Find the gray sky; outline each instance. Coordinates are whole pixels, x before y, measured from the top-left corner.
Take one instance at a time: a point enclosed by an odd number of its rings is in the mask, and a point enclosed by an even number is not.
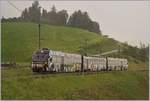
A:
[[[55,5],[58,11],[64,9],[68,11],[69,15],[73,13],[74,11],[79,9],[83,11],[87,11],[92,20],[93,20],[97,21],[100,25],[100,29],[101,29],[103,34],[120,41],[123,42],[127,41],[130,44],[135,46],[136,45],[140,46],[139,45],[140,42],[147,44],[149,43],[149,38],[150,28],[150,1],[40,1],[40,6],[43,8],[47,9],[48,11],[51,10],[52,5]],[[6,1],[1,1],[1,16],[8,17],[16,17],[21,15],[21,12],[18,11],[13,7]],[[18,8],[22,10],[27,7],[31,6],[33,1],[9,1],[12,3]]]

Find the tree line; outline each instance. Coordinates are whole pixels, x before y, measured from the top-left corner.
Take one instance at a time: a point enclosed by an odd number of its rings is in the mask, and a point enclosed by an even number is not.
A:
[[[65,26],[75,27],[88,30],[88,31],[93,32],[100,34],[101,34],[100,28],[98,23],[92,20],[89,16],[87,12],[82,12],[81,10],[75,11],[69,18],[68,12],[67,14],[67,10],[65,10],[57,11],[55,6],[54,5],[50,11],[48,11],[45,9],[44,8],[42,9],[41,8],[38,1],[34,1],[32,4],[32,6],[24,9],[22,12],[20,17],[17,17],[5,19],[3,16],[2,21],[2,22],[11,21],[23,21],[27,22],[42,23],[48,24],[52,25]],[[40,11],[42,10],[42,12]]]

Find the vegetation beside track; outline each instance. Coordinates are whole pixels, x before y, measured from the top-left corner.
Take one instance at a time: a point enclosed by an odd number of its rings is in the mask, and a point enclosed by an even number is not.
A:
[[[36,100],[41,99],[90,99],[145,99],[143,100],[148,99],[148,91],[149,87],[148,80],[149,79],[148,74],[148,68],[146,68],[142,70],[138,67],[132,68],[130,66],[128,71],[112,71],[108,72],[90,73],[82,75],[80,73],[76,73],[44,74],[33,74],[30,68],[23,68],[17,67],[19,68],[14,68],[10,69],[2,70],[2,99],[32,99]],[[136,66],[133,62],[131,65]],[[141,64],[141,66],[143,66],[144,67],[145,66]]]

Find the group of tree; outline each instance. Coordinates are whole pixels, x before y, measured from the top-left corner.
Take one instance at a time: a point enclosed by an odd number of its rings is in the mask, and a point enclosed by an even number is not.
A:
[[[51,11],[47,12],[47,10],[43,9],[42,12],[40,21],[44,23],[46,23],[52,25],[58,25],[63,26],[67,24],[68,14],[66,10],[63,10],[56,12],[56,10],[55,6],[53,6]]]
[[[89,30],[89,31],[97,33],[101,33],[100,29],[99,28],[99,24],[96,22],[91,20],[87,12],[83,12],[80,10],[76,11],[70,16],[70,17],[67,24],[70,26],[75,27],[76,27]]]
[[[22,21],[38,23],[43,23],[53,25],[68,26],[80,28],[85,29],[89,31],[94,32],[100,34],[101,34],[100,28],[98,23],[94,21],[92,21],[87,12],[82,12],[81,10],[75,11],[69,18],[69,16],[66,10],[57,11],[54,5],[50,11],[45,10],[47,9],[41,9],[40,5],[39,7],[39,3],[38,1],[34,1],[32,4],[32,6],[24,9],[22,12],[21,16],[17,18],[16,17],[14,18],[10,18],[8,19],[2,18],[2,22],[5,21],[3,22],[10,21]],[[42,12],[40,11],[42,10]]]

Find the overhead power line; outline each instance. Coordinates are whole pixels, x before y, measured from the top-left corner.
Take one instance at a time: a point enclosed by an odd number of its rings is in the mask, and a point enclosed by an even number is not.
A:
[[[99,54],[93,55],[91,56],[101,56],[109,54],[114,53],[121,51],[123,50],[121,50],[115,49],[117,50],[113,50]]]
[[[18,11],[21,12],[23,11],[14,5],[14,4],[7,0],[8,3]]]

